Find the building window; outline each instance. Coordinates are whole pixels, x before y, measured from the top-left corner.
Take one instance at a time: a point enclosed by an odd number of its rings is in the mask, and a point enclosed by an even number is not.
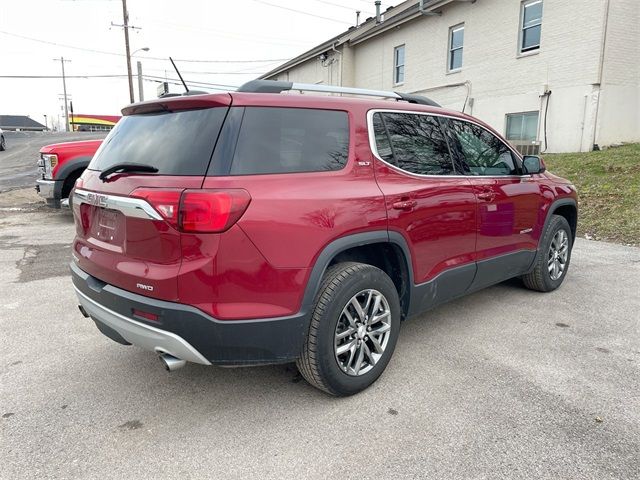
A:
[[[451,27],[449,31],[449,41],[448,64],[448,71],[455,71],[461,69],[462,65],[463,55],[464,31],[464,24],[453,27]]]
[[[520,53],[524,53],[537,50],[540,48],[542,18],[543,4],[542,0],[530,0],[522,3],[521,12],[521,20],[520,43],[519,49]]]
[[[515,142],[535,142],[537,139],[538,124],[539,112],[535,111],[536,112],[528,112],[512,114],[507,114],[506,136],[507,140]]]
[[[404,82],[405,72],[405,47],[406,46],[402,45],[394,48],[394,84],[400,84]]]

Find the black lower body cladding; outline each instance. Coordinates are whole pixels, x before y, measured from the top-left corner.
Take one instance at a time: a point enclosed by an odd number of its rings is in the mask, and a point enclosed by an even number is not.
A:
[[[218,320],[191,306],[154,299],[126,291],[104,282],[88,274],[72,263],[70,267],[74,286],[80,295],[92,302],[134,322],[176,335],[186,342],[211,364],[228,365],[253,365],[291,362],[299,358],[308,326],[308,318],[303,312],[293,316],[273,319],[241,320],[224,321]],[[133,315],[133,310],[141,310],[158,316],[158,321],[151,321]]]

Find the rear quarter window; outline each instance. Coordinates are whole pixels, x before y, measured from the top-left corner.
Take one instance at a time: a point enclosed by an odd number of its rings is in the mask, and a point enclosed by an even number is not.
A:
[[[116,125],[96,153],[88,168],[101,171],[121,162],[135,163],[152,166],[158,169],[158,175],[205,175],[209,164],[214,147],[228,108],[224,107],[125,116]]]
[[[296,108],[266,107],[246,107],[243,118],[230,171],[231,175],[334,171],[343,168],[346,164],[348,156],[349,134],[348,116],[346,112],[340,111]]]

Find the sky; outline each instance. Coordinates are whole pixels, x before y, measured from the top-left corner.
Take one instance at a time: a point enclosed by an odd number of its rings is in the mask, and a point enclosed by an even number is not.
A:
[[[139,99],[135,63],[140,60],[145,78],[144,99],[156,98],[157,81],[178,79],[167,57],[173,57],[187,82],[207,82],[189,88],[213,92],[231,89],[262,74],[354,25],[358,9],[362,20],[375,14],[374,0],[127,0],[130,25],[138,28],[130,30],[131,52],[147,47],[149,51],[137,51],[132,59],[135,99]],[[121,108],[129,103],[129,97],[123,28],[111,25],[123,23],[122,0],[0,0],[0,114],[27,115],[43,124],[47,114],[49,127],[58,122],[63,125],[62,78],[7,78],[13,77],[61,75],[61,56],[65,59],[67,93],[73,103],[74,113],[87,114],[118,115]],[[170,85],[171,92],[182,92],[182,86]],[[400,2],[383,3],[383,10]],[[72,77],[106,75],[111,77],[74,78]]]

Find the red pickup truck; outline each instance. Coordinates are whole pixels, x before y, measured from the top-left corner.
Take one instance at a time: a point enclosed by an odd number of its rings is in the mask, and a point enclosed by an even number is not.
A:
[[[102,140],[85,140],[47,145],[40,149],[40,158],[38,162],[40,177],[36,183],[36,190],[40,196],[46,199],[48,205],[54,208],[58,208],[68,203],[69,195],[76,181],[87,167],[94,154],[102,143]]]

